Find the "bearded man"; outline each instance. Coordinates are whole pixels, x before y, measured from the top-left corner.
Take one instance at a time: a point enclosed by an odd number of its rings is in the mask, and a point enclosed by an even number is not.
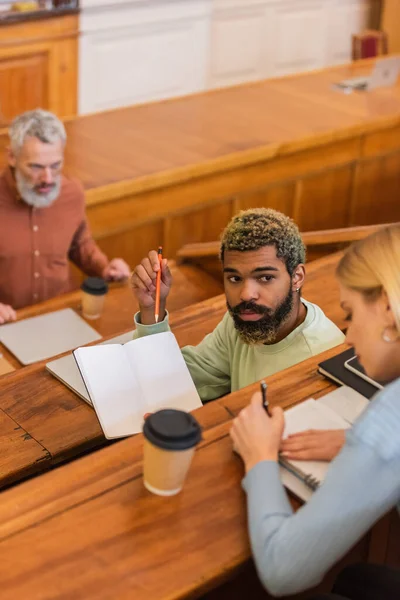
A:
[[[183,347],[182,353],[202,401],[208,401],[251,384],[343,342],[345,336],[325,315],[319,307],[303,299],[300,292],[305,280],[305,248],[295,222],[276,210],[259,208],[243,211],[233,218],[222,234],[220,255],[224,278],[224,286],[228,311],[213,332],[205,337],[199,345]],[[155,284],[159,263],[157,252],[153,251],[133,270],[132,285],[141,310],[135,315],[136,337],[169,331],[166,301],[172,282],[167,260],[162,261],[159,322],[155,324]]]
[[[8,166],[0,176],[0,324],[16,319],[15,309],[39,302],[70,290],[71,286],[68,258],[87,274],[100,276],[108,280],[121,280],[130,276],[130,269],[123,259],[108,260],[98,247],[92,238],[85,214],[84,190],[79,183],[62,175],[63,162],[66,134],[64,126],[52,113],[40,109],[24,113],[16,118],[9,128],[10,146],[8,150]]]

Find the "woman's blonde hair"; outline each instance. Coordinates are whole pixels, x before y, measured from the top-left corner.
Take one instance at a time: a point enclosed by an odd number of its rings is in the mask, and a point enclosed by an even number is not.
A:
[[[366,238],[351,245],[339,263],[337,270],[337,275],[341,283],[346,287],[361,293],[368,302],[377,299],[385,291],[388,297],[389,303],[395,319],[397,328],[400,333],[400,225],[396,224],[381,229]]]

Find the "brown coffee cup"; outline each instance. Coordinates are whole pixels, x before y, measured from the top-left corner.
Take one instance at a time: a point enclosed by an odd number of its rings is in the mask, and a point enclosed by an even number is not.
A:
[[[195,418],[189,413],[173,409],[164,409],[151,414],[146,420],[143,427],[144,441],[144,486],[152,493],[163,496],[171,496],[179,493],[182,488],[194,454],[195,448],[201,439],[201,427]]]
[[[108,291],[108,285],[102,278],[94,277],[88,277],[83,282],[81,286],[82,294],[82,314],[86,319],[93,320],[100,317],[103,309],[105,297]]]

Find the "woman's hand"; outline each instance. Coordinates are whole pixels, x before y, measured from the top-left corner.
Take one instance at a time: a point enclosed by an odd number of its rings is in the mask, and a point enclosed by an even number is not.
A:
[[[282,454],[286,459],[299,460],[312,460],[329,461],[333,460],[342,448],[345,442],[345,430],[308,430],[299,433],[293,434],[283,440],[280,449]]]
[[[262,400],[261,393],[258,392],[253,395],[250,405],[241,411],[239,415],[234,421],[230,433],[235,451],[239,453],[245,463],[246,473],[259,462],[266,460],[277,461],[282,436],[284,428],[284,414],[280,407],[271,408],[271,416],[268,416],[262,405]]]

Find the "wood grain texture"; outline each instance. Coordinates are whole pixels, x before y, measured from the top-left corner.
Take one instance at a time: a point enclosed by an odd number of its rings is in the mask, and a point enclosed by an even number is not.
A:
[[[206,431],[205,438],[197,451],[182,493],[167,499],[151,495],[144,489],[142,481],[142,435],[130,438],[3,493],[0,505],[0,575],[2,582],[2,595],[5,599],[26,596],[39,598],[44,589],[49,597],[87,599],[132,598],[173,599],[194,598],[217,586],[231,576],[249,559],[250,551],[247,535],[244,495],[239,482],[244,474],[241,460],[232,453],[232,445],[228,435],[231,421],[226,411],[223,422]],[[308,375],[315,367],[315,358],[303,363],[304,373],[292,368],[285,371],[283,380],[268,379],[281,405],[292,404],[321,391],[317,384],[310,384]],[[369,539],[367,535],[346,558],[342,564],[365,559],[368,553]],[[223,399],[198,409],[197,417],[222,403]],[[290,383],[290,397],[278,392],[282,381]],[[252,386],[238,392],[248,402]],[[321,588],[326,591],[332,573]],[[333,388],[332,384],[326,383],[325,392]],[[321,355],[321,360],[330,356],[329,352]],[[293,500],[294,508],[300,504]]]
[[[388,37],[388,50],[392,53],[396,53],[400,52],[400,6],[398,0],[384,0],[383,5],[382,14],[381,29],[387,33]]]
[[[77,114],[77,54],[78,32],[78,15],[56,17],[48,20],[14,23],[1,27],[0,48],[0,128],[6,126],[17,114],[39,107],[55,112],[60,118]]]
[[[89,450],[102,446],[106,443],[94,412],[88,405],[46,371],[42,362],[19,370],[2,377],[0,384],[0,408],[21,427],[43,446],[48,454],[48,461],[34,464],[29,460],[26,461],[26,472],[30,474],[35,471],[40,472]],[[171,327],[181,347],[189,344],[196,345],[215,328],[222,318],[226,310],[225,295],[220,295],[172,312],[170,316]],[[338,289],[333,275],[340,254],[310,264],[304,294],[308,300],[318,303],[329,317],[341,328],[345,327],[344,315],[338,304]],[[119,310],[116,303],[112,311],[113,319],[121,318],[119,331],[132,329],[132,312]],[[5,448],[3,458],[5,462],[21,461],[16,447],[9,449]],[[8,472],[6,469],[0,473],[0,488],[5,477],[8,483],[14,472],[11,466]],[[62,305],[62,297],[53,301],[59,309]],[[113,327],[117,325],[118,320],[112,320]],[[24,477],[24,472],[20,471],[19,478]],[[209,422],[208,426],[215,425],[215,422]],[[226,405],[221,401],[221,408]]]
[[[400,85],[367,93],[341,94],[332,88],[332,84],[344,78],[367,74],[373,66],[373,61],[358,61],[349,65],[224,89],[191,96],[68,119],[66,125],[69,138],[66,153],[66,171],[81,180],[86,190],[88,216],[94,236],[105,251],[123,257],[132,265],[141,259],[147,242],[155,239],[166,248],[171,258],[183,243],[207,241],[218,236],[230,217],[240,209],[255,206],[271,206],[299,219],[303,230],[400,220],[397,159],[391,157],[400,153]],[[0,165],[5,159],[2,149],[7,142],[0,137]],[[383,209],[378,207],[384,190]]]

